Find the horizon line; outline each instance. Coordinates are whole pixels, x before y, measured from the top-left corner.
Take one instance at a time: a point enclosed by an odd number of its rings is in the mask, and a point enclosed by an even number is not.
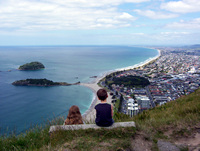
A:
[[[142,45],[138,45],[124,44],[77,44],[71,45],[72,44],[68,45],[0,45],[0,47],[72,47],[77,46],[75,47],[86,46],[129,46],[142,47],[146,46],[153,47],[158,47],[173,46],[192,46],[199,45],[200,47],[200,44],[185,44],[179,45],[181,44],[174,45],[176,44],[172,45],[152,45],[154,44],[150,45],[148,44],[144,45],[146,44]]]

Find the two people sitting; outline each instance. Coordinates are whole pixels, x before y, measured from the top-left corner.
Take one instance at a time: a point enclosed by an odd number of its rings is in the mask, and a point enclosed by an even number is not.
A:
[[[114,122],[113,118],[113,107],[112,105],[107,103],[107,101],[108,95],[106,90],[104,89],[99,89],[97,92],[97,96],[101,103],[97,104],[95,107],[96,113],[96,117],[95,121],[96,125],[103,127],[107,127],[111,126]],[[83,124],[83,122],[81,114],[79,109],[78,106],[73,105],[69,110],[69,113],[66,120],[65,121],[65,125],[82,124]]]

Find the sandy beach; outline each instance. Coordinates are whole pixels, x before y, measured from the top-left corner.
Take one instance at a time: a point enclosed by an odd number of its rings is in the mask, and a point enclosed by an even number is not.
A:
[[[80,85],[90,88],[94,93],[95,96],[88,110],[82,115],[84,120],[84,121],[92,123],[94,123],[96,115],[96,112],[94,108],[96,104],[100,103],[101,102],[97,99],[96,95],[96,92],[101,88],[97,83],[107,75],[109,75],[109,74],[114,72],[126,70],[133,69],[138,67],[143,66],[158,58],[159,56],[160,58],[161,52],[161,51],[157,49],[157,50],[159,53],[156,57],[152,58],[149,59],[143,62],[142,63],[127,67],[108,72],[101,76],[96,78],[94,82],[90,83],[80,83]],[[112,99],[111,98],[110,94],[108,92],[108,97],[107,102],[111,104]]]

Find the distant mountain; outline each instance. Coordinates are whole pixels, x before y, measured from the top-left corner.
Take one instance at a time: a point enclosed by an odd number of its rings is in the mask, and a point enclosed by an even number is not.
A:
[[[189,48],[187,47],[192,48],[200,48],[200,44],[195,44],[193,45],[183,46],[186,47]]]

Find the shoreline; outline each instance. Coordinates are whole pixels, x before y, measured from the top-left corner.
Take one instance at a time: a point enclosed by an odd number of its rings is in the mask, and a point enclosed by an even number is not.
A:
[[[150,58],[146,60],[145,61],[138,64],[135,64],[135,65],[122,68],[121,68],[106,72],[102,75],[97,77],[94,81],[86,83],[80,83],[80,85],[88,88],[92,90],[94,95],[94,97],[91,103],[89,108],[82,114],[83,120],[87,122],[94,123],[96,115],[96,113],[95,108],[94,110],[95,105],[99,103],[97,98],[96,96],[96,92],[101,88],[98,84],[98,82],[104,78],[108,75],[115,72],[119,71],[128,70],[144,66],[157,59],[161,56],[161,50],[157,49],[156,50],[158,51],[158,55],[152,58]],[[108,97],[107,102],[111,104],[111,97],[109,93],[108,92]]]

